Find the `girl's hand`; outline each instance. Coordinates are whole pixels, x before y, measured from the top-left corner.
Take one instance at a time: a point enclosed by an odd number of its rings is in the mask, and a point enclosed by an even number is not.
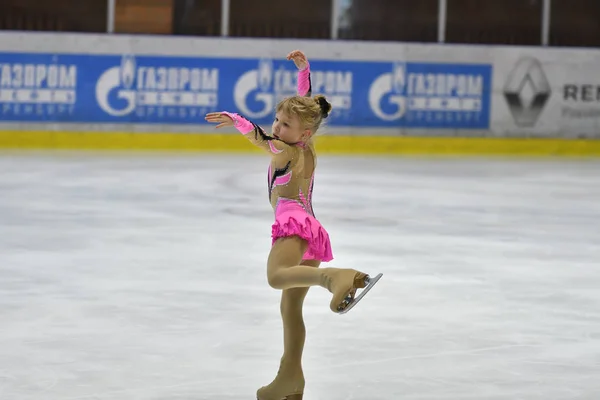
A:
[[[302,70],[306,68],[308,64],[308,61],[305,55],[302,51],[298,50],[294,50],[287,55],[287,60],[293,60],[296,66],[299,70]]]
[[[217,128],[227,127],[230,126],[234,126],[234,121],[227,115],[220,112],[212,112],[206,114],[205,119],[207,122],[219,124],[215,127]]]

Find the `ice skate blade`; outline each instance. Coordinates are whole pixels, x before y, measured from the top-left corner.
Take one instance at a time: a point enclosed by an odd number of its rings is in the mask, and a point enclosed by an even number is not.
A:
[[[366,286],[365,286],[358,296],[353,299],[347,306],[338,312],[340,314],[344,314],[351,310],[355,306],[371,289],[381,278],[384,274],[380,273],[374,277],[369,277],[365,279]]]

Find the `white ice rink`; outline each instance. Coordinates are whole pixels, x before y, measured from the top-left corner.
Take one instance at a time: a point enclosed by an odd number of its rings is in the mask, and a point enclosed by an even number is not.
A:
[[[275,377],[282,349],[279,292],[267,286],[265,271],[273,216],[267,198],[266,158],[260,156],[3,154],[0,161],[0,400],[254,400],[256,389]],[[335,259],[331,265],[384,273],[384,278],[354,310],[340,317],[329,310],[330,293],[320,288],[311,288],[304,307],[308,333],[305,352],[306,400],[398,400],[412,399],[495,400],[600,399],[600,161],[511,161],[396,159],[321,157],[314,191],[314,210],[331,235]]]

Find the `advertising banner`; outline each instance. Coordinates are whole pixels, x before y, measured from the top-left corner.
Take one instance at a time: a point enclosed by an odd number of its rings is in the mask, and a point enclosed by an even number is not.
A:
[[[60,54],[1,52],[0,57],[0,122],[108,123],[113,124],[203,124],[205,112],[224,110],[238,112],[260,124],[271,124],[277,101],[296,92],[296,72],[294,64],[283,59],[253,58],[164,56],[131,54]],[[387,61],[358,61],[311,59],[311,78],[313,94],[325,94],[334,107],[327,125],[343,127],[466,129],[488,129],[490,125],[493,68],[491,64]]]
[[[494,100],[492,131],[502,134],[544,137],[600,137],[600,78],[597,73],[600,69],[600,58],[591,53],[586,55],[578,53],[566,54],[570,51],[525,51],[518,49],[511,52],[499,50],[499,60],[495,66],[495,85],[498,89],[498,95]]]

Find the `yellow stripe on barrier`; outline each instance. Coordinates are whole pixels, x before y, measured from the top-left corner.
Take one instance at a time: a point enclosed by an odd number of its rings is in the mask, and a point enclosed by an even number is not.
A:
[[[100,132],[65,131],[61,132],[49,131],[0,131],[0,148],[11,149],[72,149],[95,150],[167,150],[190,151],[258,151],[247,140],[239,135],[223,134],[165,133]]]
[[[566,139],[479,138],[427,137],[338,136],[324,136],[317,137],[317,147],[320,153],[338,154],[455,155],[539,156],[575,156],[596,157],[600,156],[600,140]],[[147,150],[221,152],[259,152],[240,134],[168,133],[89,132],[66,131],[62,132],[46,131],[0,131],[0,148],[9,149],[62,149],[103,150]]]

